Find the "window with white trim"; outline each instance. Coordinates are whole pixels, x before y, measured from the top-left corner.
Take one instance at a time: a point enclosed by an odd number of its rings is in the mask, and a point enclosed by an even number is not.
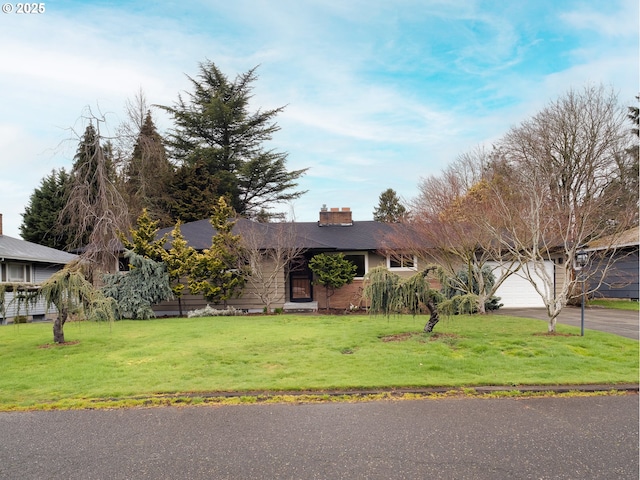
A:
[[[413,271],[417,270],[417,257],[412,255],[398,254],[387,256],[387,267],[389,270],[404,271]]]
[[[32,283],[32,269],[30,264],[18,263],[5,263],[1,265],[0,281],[7,283]]]

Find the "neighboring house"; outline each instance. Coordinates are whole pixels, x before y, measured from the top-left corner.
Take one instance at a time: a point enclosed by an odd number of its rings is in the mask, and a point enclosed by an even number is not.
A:
[[[59,250],[3,235],[2,230],[2,217],[0,213],[0,284],[25,284],[34,288],[49,278],[66,264],[76,258],[76,256]],[[23,316],[28,313],[22,308],[17,312],[17,301],[13,301],[16,293],[7,291],[4,296],[5,314],[0,307],[0,324],[4,324],[18,315]],[[40,301],[36,306],[29,308],[28,316],[34,319],[43,319],[45,315],[45,305]]]
[[[374,221],[353,221],[351,208],[328,208],[322,207],[318,222],[296,222],[288,224],[293,228],[288,240],[303,252],[295,263],[277,273],[280,294],[271,307],[290,311],[301,310],[316,310],[325,308],[325,292],[322,286],[314,285],[312,272],[308,269],[308,261],[317,253],[341,253],[358,267],[354,282],[337,290],[330,300],[331,308],[346,309],[360,306],[363,278],[368,271],[377,266],[384,266],[403,276],[415,274],[420,267],[415,257],[403,256],[399,258],[382,254],[393,232],[393,225]],[[281,240],[277,231],[279,224],[258,223],[240,218],[234,228],[234,233],[249,236],[259,233],[260,243],[258,248],[265,250],[272,248]],[[208,219],[181,225],[181,231],[189,245],[198,250],[210,247],[214,230]],[[248,284],[240,298],[228,300],[227,305],[252,312],[262,312],[264,305],[259,300]],[[203,307],[207,304],[200,296],[184,295],[182,302],[185,311]],[[160,304],[154,308],[157,315],[174,315],[178,313],[178,302],[174,300]],[[171,228],[160,231],[159,235],[170,232]]]
[[[585,250],[593,258],[590,264],[598,271],[591,283],[589,290],[595,289],[591,296],[595,298],[628,299],[637,301],[639,297],[639,260],[640,228],[636,227],[628,230],[612,241],[610,237],[603,238],[588,244]],[[603,280],[600,286],[593,283],[601,277],[601,272],[606,264],[606,268]]]

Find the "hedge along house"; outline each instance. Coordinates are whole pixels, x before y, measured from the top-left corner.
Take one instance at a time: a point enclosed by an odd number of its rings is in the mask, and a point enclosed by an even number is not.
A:
[[[18,284],[23,291],[34,290],[42,283],[77,257],[66,252],[11,237],[3,234],[2,229],[2,216],[0,213],[0,288],[2,292],[0,296],[0,324],[5,324],[19,316],[24,316],[34,320],[41,320],[45,318],[46,309],[42,301],[27,309],[15,296],[21,293],[13,291]]]
[[[325,288],[314,284],[313,274],[308,267],[308,262],[314,255],[322,253],[333,254],[341,253],[358,267],[354,282],[337,290],[330,300],[332,309],[350,309],[360,306],[364,275],[374,267],[384,266],[402,276],[414,275],[420,267],[413,256],[394,256],[383,253],[388,250],[388,242],[393,233],[393,225],[372,221],[353,221],[351,208],[327,208],[323,205],[317,222],[269,223],[260,223],[244,219],[237,220],[233,233],[241,235],[251,247],[263,253],[261,267],[273,275],[271,308],[281,308],[286,311],[314,311],[325,308]],[[188,244],[197,250],[209,248],[215,231],[208,219],[182,224],[181,231]],[[265,305],[260,298],[260,285],[249,281],[239,298],[227,300],[227,305],[250,312],[262,312]],[[182,297],[183,311],[204,307],[208,303],[201,297],[187,294]],[[154,309],[157,315],[177,315],[179,311],[177,300],[160,303]],[[288,249],[288,254],[293,255],[284,265],[277,262],[268,253],[280,249]],[[159,236],[172,231],[168,228],[160,231]],[[222,309],[223,305],[211,305]]]

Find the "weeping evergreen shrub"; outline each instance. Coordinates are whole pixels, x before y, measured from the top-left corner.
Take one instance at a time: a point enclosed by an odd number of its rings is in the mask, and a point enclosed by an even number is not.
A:
[[[38,291],[38,296],[44,300],[48,312],[54,306],[58,313],[53,325],[54,343],[65,343],[63,327],[69,316],[81,316],[85,319],[98,321],[105,320],[110,321],[114,319],[113,300],[106,297],[88,281],[81,262],[72,262],[61,270],[55,273],[43,283]]]
[[[126,273],[107,274],[103,276],[104,285],[102,291],[106,296],[114,299],[117,304],[116,311],[118,317],[130,319],[148,319],[156,316],[150,306],[173,297],[166,266],[164,263],[155,261],[131,251],[125,251],[125,257],[131,266],[131,270]]]
[[[385,315],[408,313],[414,316],[425,312],[425,308],[430,314],[430,318],[424,328],[424,332],[431,332],[439,319],[437,303],[443,298],[438,292],[430,288],[426,275],[430,270],[416,274],[408,278],[402,278],[383,267],[376,267],[368,272],[364,280],[363,298],[369,302],[369,312],[374,315],[380,314]]]
[[[0,316],[5,319],[8,306],[16,303],[16,312],[19,313],[24,305],[25,316],[29,314],[29,308],[36,306],[38,301],[43,300],[48,314],[53,308],[58,312],[53,324],[53,339],[55,343],[65,343],[64,330],[64,325],[69,318],[76,317],[83,320],[110,321],[114,320],[114,309],[113,300],[106,297],[87,280],[86,266],[79,260],[70,263],[55,273],[38,287],[28,284],[8,284],[0,285]],[[14,297],[9,303],[6,299],[6,292],[14,292]],[[15,318],[26,318],[24,315],[19,315]]]
[[[400,301],[398,298],[398,290],[397,286],[400,282],[400,277],[393,273],[382,267],[377,267],[372,269],[365,275],[364,282],[363,298],[369,300],[369,311],[373,314],[380,314],[388,316],[399,311]]]

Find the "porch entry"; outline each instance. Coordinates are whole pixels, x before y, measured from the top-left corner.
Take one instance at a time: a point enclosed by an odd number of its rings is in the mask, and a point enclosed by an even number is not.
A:
[[[312,275],[310,271],[306,270],[301,272],[290,272],[290,302],[310,302],[313,300],[312,281]]]

